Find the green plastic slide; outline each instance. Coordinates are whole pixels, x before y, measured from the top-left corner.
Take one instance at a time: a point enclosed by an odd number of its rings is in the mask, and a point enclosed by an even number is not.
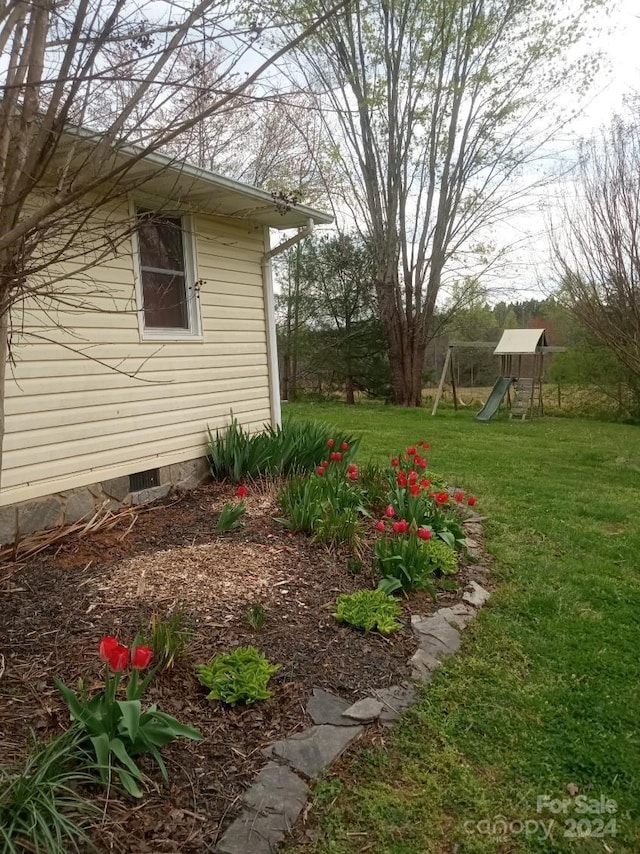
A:
[[[481,410],[475,416],[475,421],[486,422],[492,419],[498,411],[500,405],[513,382],[513,379],[508,377],[499,377],[496,381],[488,398]]]

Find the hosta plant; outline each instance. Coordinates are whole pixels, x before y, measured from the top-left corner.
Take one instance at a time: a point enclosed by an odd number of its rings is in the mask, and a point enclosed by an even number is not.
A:
[[[343,594],[338,597],[333,615],[338,621],[344,622],[368,632],[376,628],[382,635],[388,635],[402,627],[397,618],[401,615],[402,610],[396,599],[381,590],[363,590],[350,594]]]
[[[154,673],[155,667],[141,681],[140,672],[149,666],[152,656],[151,647],[134,645],[131,651],[113,636],[102,637],[99,645],[99,656],[105,663],[104,690],[89,699],[83,689],[77,695],[59,680],[54,680],[68,706],[72,720],[76,722],[93,752],[102,782],[108,785],[114,772],[126,791],[137,798],[142,796],[141,783],[144,777],[132,757],[142,754],[150,754],[156,761],[165,780],[169,778],[159,750],[180,736],[199,741],[200,732],[181,724],[172,716],[161,713],[154,704],[143,711],[141,699]],[[123,674],[128,671],[127,685],[121,685]],[[122,686],[124,698],[119,699],[119,690]]]
[[[210,690],[207,699],[218,699],[230,705],[234,705],[239,702],[249,705],[259,700],[272,698],[272,694],[267,687],[270,679],[281,666],[271,664],[258,650],[251,646],[237,648],[229,653],[219,653],[209,663],[197,665],[196,670],[200,683]]]

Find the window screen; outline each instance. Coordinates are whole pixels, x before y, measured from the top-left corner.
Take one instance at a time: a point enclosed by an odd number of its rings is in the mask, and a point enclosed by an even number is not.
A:
[[[181,218],[155,215],[145,212],[139,212],[138,240],[140,257],[140,269],[143,299],[144,324],[146,328],[171,329],[189,329],[189,314],[187,300],[187,288],[183,231]]]

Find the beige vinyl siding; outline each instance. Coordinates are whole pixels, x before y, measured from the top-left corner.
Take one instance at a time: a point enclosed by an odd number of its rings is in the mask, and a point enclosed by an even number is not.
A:
[[[79,277],[92,294],[89,308],[56,308],[47,315],[42,309],[26,307],[23,316],[27,335],[14,346],[15,367],[8,367],[5,385],[5,425],[0,506],[151,468],[198,457],[205,453],[206,429],[226,426],[231,411],[252,431],[271,421],[265,309],[261,263],[264,247],[262,227],[199,216],[194,218],[197,276],[203,282],[200,293],[203,340],[140,341],[135,295],[133,258],[130,245],[124,245],[115,257]],[[77,295],[80,287],[76,281],[70,290]]]

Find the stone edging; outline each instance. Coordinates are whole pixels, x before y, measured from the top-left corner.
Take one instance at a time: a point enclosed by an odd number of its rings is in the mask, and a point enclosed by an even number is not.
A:
[[[374,689],[371,695],[353,704],[320,688],[314,688],[306,709],[314,725],[303,731],[271,744],[262,751],[271,761],[260,771],[253,784],[243,795],[243,811],[226,830],[215,848],[216,854],[273,854],[304,808],[312,791],[302,777],[314,780],[327,770],[352,743],[362,735],[366,725],[378,720],[389,727],[416,701],[416,689],[410,681],[387,688]],[[490,593],[475,581],[471,581],[460,602],[440,609],[430,616],[412,615],[411,624],[418,641],[418,648],[409,661],[412,681],[428,685],[443,658],[456,652],[461,643],[460,633],[476,615],[478,610],[490,598]],[[473,516],[464,523],[466,531],[480,539],[482,517]],[[478,541],[468,539],[471,557],[479,559],[482,553]]]

